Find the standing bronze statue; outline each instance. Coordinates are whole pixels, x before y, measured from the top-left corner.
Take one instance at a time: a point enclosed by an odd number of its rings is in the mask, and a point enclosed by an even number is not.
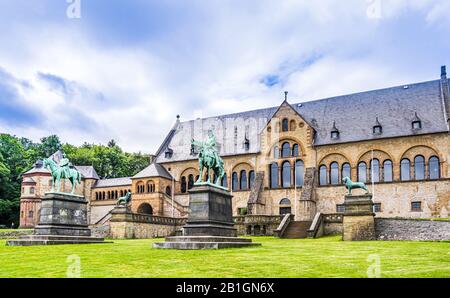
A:
[[[51,192],[55,192],[55,183],[57,186],[57,192],[60,192],[61,188],[61,179],[67,179],[71,182],[72,186],[71,194],[74,194],[75,190],[76,183],[81,184],[81,174],[77,170],[70,167],[71,165],[69,160],[64,153],[59,165],[51,158],[47,158],[43,160],[43,164],[45,168],[47,168],[51,171],[52,179],[52,185]]]
[[[198,157],[199,163],[199,177],[196,183],[202,183],[203,169],[206,168],[206,174],[207,178],[206,183],[210,183],[210,169],[214,172],[216,179],[213,183],[216,185],[220,186],[220,183],[225,173],[223,161],[218,153],[217,148],[216,138],[210,129],[208,132],[208,139],[204,142],[197,141],[193,139],[192,140],[191,144],[199,148],[199,153]]]

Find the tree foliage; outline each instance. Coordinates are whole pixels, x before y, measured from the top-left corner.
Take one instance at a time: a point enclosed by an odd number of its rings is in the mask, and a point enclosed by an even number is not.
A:
[[[79,147],[69,144],[61,144],[59,137],[55,135],[42,138],[38,144],[26,138],[20,138],[6,134],[0,134],[0,225],[6,225],[10,226],[11,222],[18,223],[22,174],[32,168],[36,161],[50,156],[61,148],[74,165],[93,166],[100,177],[101,178],[131,177],[149,165],[149,156],[141,153],[128,153],[123,151],[114,140],[109,141],[107,146],[91,144],[86,143]]]

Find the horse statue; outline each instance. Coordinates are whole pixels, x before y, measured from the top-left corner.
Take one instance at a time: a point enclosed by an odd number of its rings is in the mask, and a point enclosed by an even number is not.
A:
[[[117,200],[117,204],[115,205],[120,206],[127,206],[128,204],[131,200],[131,192],[127,192],[125,196],[121,197],[120,196]]]
[[[348,190],[348,194],[351,194],[352,189],[355,189],[360,188],[365,190],[367,195],[368,192],[369,194],[369,191],[366,185],[362,182],[352,182],[350,178],[348,177],[344,177],[343,179],[343,183],[344,183],[347,190]]]
[[[52,185],[51,192],[54,192],[55,188],[55,184],[57,184],[57,192],[60,192],[61,188],[61,179],[67,179],[71,182],[72,186],[71,194],[74,194],[75,190],[76,183],[81,184],[81,174],[75,169],[70,168],[68,159],[64,157],[61,161],[59,166],[52,158],[47,158],[43,160],[44,168],[48,168],[51,172],[52,178]]]
[[[216,139],[212,131],[208,131],[208,140],[204,142],[195,141],[193,138],[191,144],[194,148],[195,146],[200,148],[198,157],[199,159],[199,177],[195,184],[202,183],[203,169],[206,168],[207,178],[206,183],[210,183],[210,170],[213,170],[216,179],[213,183],[219,186],[225,173],[223,160],[222,160],[217,151],[216,144]]]

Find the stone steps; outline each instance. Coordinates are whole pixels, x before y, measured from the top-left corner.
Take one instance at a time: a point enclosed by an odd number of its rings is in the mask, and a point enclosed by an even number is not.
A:
[[[103,238],[90,237],[82,236],[67,236],[45,235],[31,235],[29,236],[23,236],[18,239],[12,240],[8,240],[7,243],[8,246],[22,246],[45,245],[51,245],[72,244],[84,244],[107,243],[113,243],[111,242],[105,242]]]
[[[282,238],[307,238],[308,233],[307,232],[312,222],[310,221],[291,221],[282,236]]]
[[[164,239],[168,242],[218,242],[225,243],[229,242],[242,243],[250,243],[253,241],[250,239],[236,237],[232,237],[212,236],[178,236],[176,237],[167,237]]]
[[[153,248],[160,249],[168,249],[189,250],[212,249],[237,248],[246,247],[258,246],[262,245],[260,243],[242,242],[159,242],[153,244]]]

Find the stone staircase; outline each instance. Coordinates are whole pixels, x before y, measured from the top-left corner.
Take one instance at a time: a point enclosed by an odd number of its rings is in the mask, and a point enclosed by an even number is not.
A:
[[[291,221],[281,236],[281,238],[307,238],[308,234],[308,231],[310,227],[312,222],[310,221]]]

